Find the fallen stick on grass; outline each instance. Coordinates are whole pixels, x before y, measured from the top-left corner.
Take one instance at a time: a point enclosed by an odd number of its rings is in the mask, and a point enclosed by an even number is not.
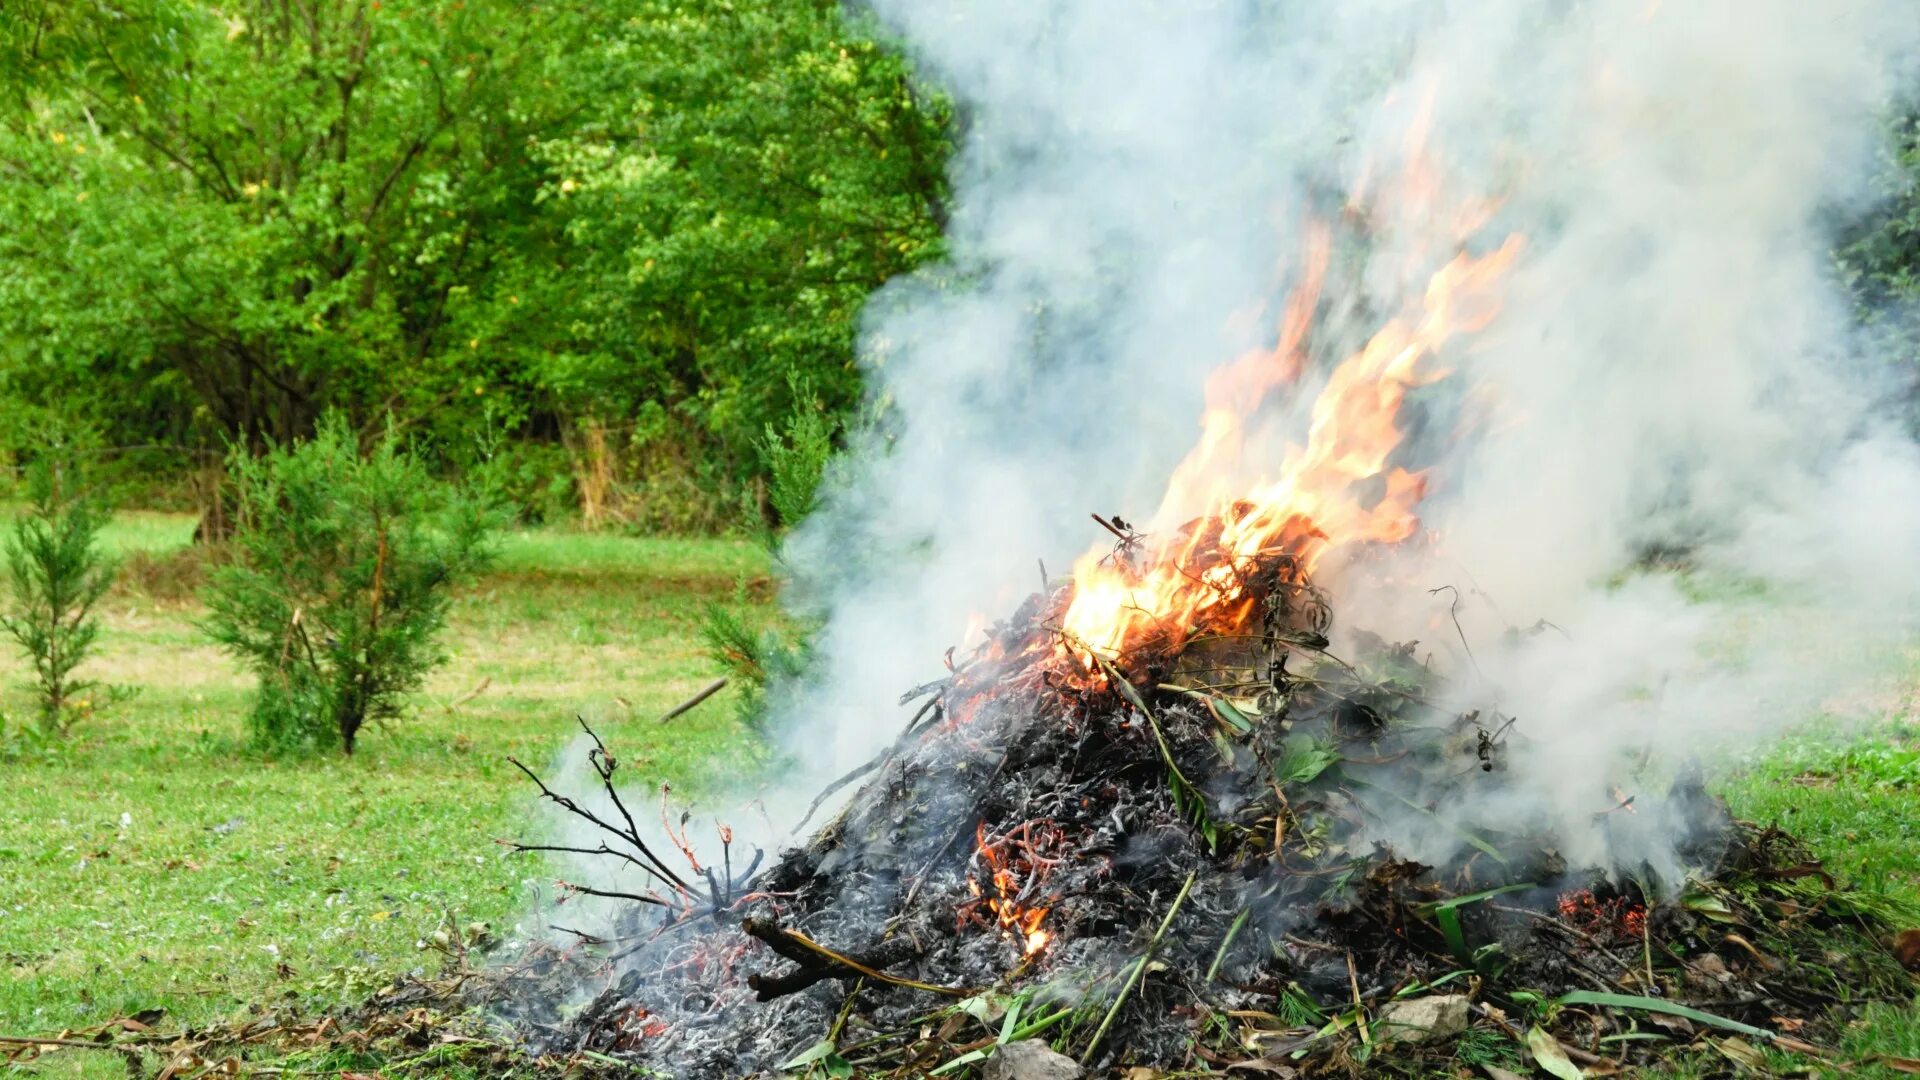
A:
[[[685,701],[662,716],[658,722],[664,724],[691,710],[725,687],[728,681],[725,677],[716,680]]]

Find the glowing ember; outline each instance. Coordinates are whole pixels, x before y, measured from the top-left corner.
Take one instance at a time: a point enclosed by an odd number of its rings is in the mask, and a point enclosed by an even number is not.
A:
[[[1050,911],[1050,906],[1028,903],[1042,881],[1060,860],[1045,853],[1059,848],[1064,839],[1058,830],[1045,823],[1026,822],[996,840],[988,841],[984,822],[976,827],[976,856],[988,871],[991,896],[976,877],[969,877],[968,886],[977,904],[982,904],[991,912],[999,929],[1020,945],[1024,957],[1033,957],[1049,944],[1052,935],[1041,927]]]
[[[1567,891],[1558,897],[1556,905],[1559,914],[1570,923],[1592,935],[1614,934],[1628,938],[1639,938],[1645,933],[1647,912],[1644,905],[1620,896],[1601,901],[1587,888]]]
[[[1225,487],[1236,471],[1247,419],[1272,387],[1291,381],[1299,370],[1299,346],[1317,297],[1325,258],[1325,231],[1310,230],[1306,278],[1289,303],[1278,349],[1235,360],[1210,380],[1201,440],[1174,474],[1159,519],[1177,521],[1183,507],[1200,507],[1196,523],[1133,558],[1117,559],[1097,549],[1078,560],[1074,572],[1075,593],[1060,629],[1078,652],[1114,658],[1136,640],[1160,630],[1238,630],[1249,614],[1243,571],[1256,556],[1286,554],[1303,577],[1326,551],[1340,544],[1365,541],[1396,543],[1418,528],[1414,508],[1424,493],[1423,477],[1386,464],[1401,438],[1396,416],[1408,391],[1445,375],[1421,366],[1450,336],[1484,327],[1498,311],[1490,289],[1525,245],[1517,234],[1486,255],[1457,255],[1430,278],[1419,312],[1390,320],[1357,352],[1335,367],[1313,407],[1306,445],[1289,449],[1274,479],[1243,490]],[[1383,492],[1369,506],[1363,496],[1375,486]]]

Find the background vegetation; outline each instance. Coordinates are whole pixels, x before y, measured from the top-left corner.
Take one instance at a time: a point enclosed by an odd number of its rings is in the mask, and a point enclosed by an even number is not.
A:
[[[948,196],[945,167],[960,118],[936,89],[921,84],[859,5],[826,0],[569,0],[533,5],[407,0],[17,0],[0,13],[0,412],[0,463],[27,456],[49,410],[95,426],[129,496],[147,503],[212,505],[223,450],[309,436],[323,411],[340,409],[369,435],[392,420],[451,472],[483,467],[529,521],[565,517],[652,533],[711,533],[781,517],[765,486],[771,467],[765,426],[814,409],[842,417],[861,397],[853,340],[860,305],[884,280],[940,255]],[[1920,139],[1909,111],[1891,121],[1887,167],[1874,182],[1876,205],[1839,223],[1838,270],[1856,289],[1863,316],[1904,356],[1919,355]]]
[[[173,491],[234,441],[252,448],[309,435],[322,412],[339,408],[369,432],[393,420],[440,451],[445,468],[472,467],[485,452],[521,507],[536,517],[566,508],[651,530],[710,531],[739,521],[742,486],[759,514],[765,426],[796,411],[796,385],[834,414],[858,400],[852,336],[860,304],[877,285],[940,251],[950,110],[835,0],[573,0],[535,5],[413,0],[20,0],[0,23],[0,416],[0,448],[24,451],[49,408],[89,419],[126,458],[125,474]]]
[[[249,720],[257,744],[269,747],[339,747],[350,754],[364,724],[401,716],[406,698],[445,657],[440,639],[453,588],[484,568],[492,555],[489,531],[499,523],[485,496],[434,478],[390,429],[364,455],[340,413],[328,413],[310,440],[251,456],[237,446],[228,458],[236,502],[233,538],[222,562],[213,569],[206,599],[210,612],[202,629],[254,672],[260,682]]]

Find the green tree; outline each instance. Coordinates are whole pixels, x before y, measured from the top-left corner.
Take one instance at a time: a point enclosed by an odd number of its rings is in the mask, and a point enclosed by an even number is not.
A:
[[[206,633],[253,669],[260,682],[250,721],[257,742],[270,747],[318,747],[334,741],[349,755],[365,722],[398,716],[404,699],[444,657],[438,639],[444,626],[451,587],[479,571],[490,559],[488,536],[499,517],[484,499],[434,479],[391,429],[364,455],[343,417],[329,413],[312,440],[289,446],[274,444],[260,457],[236,450],[229,464],[238,500],[232,562],[216,569],[207,589]]]
[[[366,402],[435,390],[431,360],[446,323],[444,306],[459,278],[439,271],[484,225],[499,188],[532,184],[520,146],[538,135],[560,103],[516,111],[507,107],[515,75],[547,47],[537,42],[563,20],[485,6],[309,2],[214,5],[168,0],[121,5],[80,1],[26,53],[27,85],[41,89],[10,114],[1,155],[13,177],[4,187],[6,218],[33,227],[6,231],[7,301],[38,297],[8,328],[8,348],[24,372],[75,385],[99,374],[147,404],[172,404],[253,445],[306,434],[328,401]],[[396,378],[398,360],[418,365],[407,379]],[[462,191],[467,176],[496,191]],[[77,371],[62,356],[87,358]]]
[[[878,285],[940,253],[945,219],[948,104],[915,83],[908,66],[862,23],[849,24],[834,0],[706,5],[650,0],[633,35],[609,42],[604,71],[631,67],[632,92],[600,95],[605,108],[589,123],[540,147],[553,175],[543,192],[569,236],[584,240],[571,278],[549,281],[575,304],[577,337],[528,341],[532,349],[553,358],[540,372],[543,389],[557,399],[625,401],[625,412],[665,425],[674,416],[691,416],[738,474],[768,475],[762,433],[796,411],[796,377],[834,414],[856,403],[860,390],[853,346],[859,310]],[[517,322],[496,331],[507,338],[541,330]],[[666,417],[645,411],[652,402],[664,406]]]
[[[0,618],[0,625],[12,637],[31,666],[40,727],[45,735],[65,735],[83,693],[96,684],[75,676],[75,669],[91,655],[99,631],[94,609],[113,581],[114,567],[97,546],[98,533],[108,517],[104,509],[80,490],[74,468],[57,453],[43,454],[27,468],[26,511],[15,519],[6,547],[14,610]]]
[[[638,431],[638,439],[690,441],[713,482],[764,476],[758,435],[792,408],[788,376],[805,375],[833,411],[858,399],[852,344],[860,304],[882,282],[939,250],[948,108],[916,85],[906,64],[831,0],[576,0],[534,5],[409,0],[25,0],[0,23],[0,400],[68,400],[104,424],[118,443],[263,446],[309,435],[323,410],[341,408],[369,433],[390,418],[446,447],[464,443],[485,404],[521,438],[556,443],[582,419]]]

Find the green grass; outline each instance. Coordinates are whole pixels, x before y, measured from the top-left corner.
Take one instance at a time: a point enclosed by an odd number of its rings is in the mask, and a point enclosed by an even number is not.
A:
[[[1854,891],[1850,898],[1879,909],[1903,929],[1920,907],[1920,779],[1920,700],[1910,699],[1892,711],[1893,719],[1867,729],[1817,722],[1724,768],[1717,786],[1736,815],[1763,823],[1776,823],[1810,844],[1826,868]],[[1813,1068],[1816,1075],[1878,1078],[1908,1075],[1881,1062],[1882,1057],[1920,1059],[1920,1007],[1910,1003],[1870,1005],[1833,1046],[1845,1072],[1825,1063]],[[1682,1052],[1655,1075],[1664,1080],[1727,1075],[1728,1060],[1704,1044]],[[1771,1052],[1768,1061],[1781,1074],[1806,1072],[1808,1060]]]
[[[1920,910],[1920,711],[1911,697],[1889,722],[1865,733],[1811,730],[1772,745],[1750,762],[1730,773],[1721,786],[1734,811],[1755,821],[1774,822],[1810,843],[1829,872],[1882,902],[1903,929],[1920,925],[1907,920]],[[1920,1059],[1920,1005],[1913,1004],[1872,1006],[1864,1018],[1847,1032],[1838,1049],[1846,1060],[1868,1061],[1879,1055]],[[1855,1077],[1900,1075],[1884,1067],[1869,1065],[1850,1074]]]
[[[706,601],[733,597],[739,582],[765,576],[764,556],[750,543],[711,540],[670,541],[531,532],[505,536],[497,570],[458,597],[450,624],[451,662],[434,675],[405,719],[369,733],[356,756],[274,760],[248,750],[242,725],[251,680],[196,633],[194,603],[132,587],[116,590],[104,605],[100,658],[84,670],[93,678],[137,688],[136,696],[82,720],[70,742],[48,749],[22,748],[0,769],[0,1034],[58,1031],[160,1006],[180,1025],[212,1021],[259,1002],[334,1003],[407,969],[436,962],[419,944],[446,922],[510,925],[553,874],[530,857],[505,857],[493,839],[526,833],[534,791],[505,760],[511,754],[544,766],[577,734],[573,716],[586,714],[638,775],[697,788],[710,762],[736,760],[753,747],[724,697],[661,728],[654,719],[715,675],[694,634]],[[193,533],[189,516],[121,514],[104,543],[163,582]],[[0,661],[1,699],[18,727],[26,701],[23,664],[10,654]]]
[[[174,1024],[206,1023],[267,1002],[318,1008],[354,998],[398,972],[438,962],[420,943],[445,924],[513,924],[553,875],[543,864],[503,857],[493,838],[524,833],[533,809],[530,787],[504,761],[509,754],[544,764],[573,738],[575,713],[587,714],[638,774],[697,788],[714,762],[733,763],[754,746],[725,703],[708,704],[663,729],[653,719],[714,676],[694,633],[707,600],[732,598],[743,579],[756,599],[767,597],[765,556],[747,542],[643,539],[537,531],[505,536],[496,571],[460,596],[450,626],[451,663],[435,675],[406,720],[369,733],[355,758],[269,759],[247,749],[242,724],[249,681],[195,632],[191,566],[179,560],[194,523],[180,514],[121,514],[105,537],[135,582],[110,596],[96,678],[140,688],[137,696],[84,721],[70,743],[0,762],[0,1034],[56,1032],[159,1006]],[[1920,908],[1920,718],[1909,701],[1894,720],[1862,734],[1813,729],[1725,767],[1720,785],[1739,815],[1781,824],[1811,842],[1833,871],[1903,908]],[[1910,1007],[1884,1007],[1845,1037],[1845,1054],[1920,1057],[1920,1016]],[[38,1066],[52,1073],[123,1076],[123,1064],[108,1054],[54,1054]],[[0,659],[0,702],[17,717],[25,703],[20,662]],[[1705,1058],[1678,1066],[1715,1072],[1725,1063]]]
[[[1896,902],[1920,908],[1920,715],[1890,724],[1866,737],[1808,732],[1771,745],[1764,756],[1731,774],[1723,786],[1734,809],[1750,819],[1778,823],[1785,829],[1815,843],[1828,869],[1858,886]]]

